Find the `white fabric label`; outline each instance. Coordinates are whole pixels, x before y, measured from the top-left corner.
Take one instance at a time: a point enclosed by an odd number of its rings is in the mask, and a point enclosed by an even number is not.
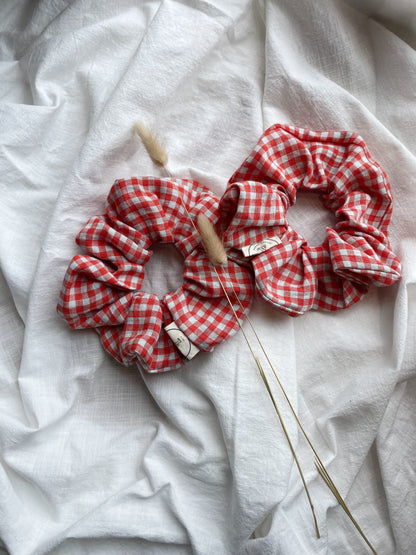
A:
[[[177,326],[174,322],[172,322],[164,328],[167,333],[178,349],[189,361],[199,352],[199,350],[186,336]]]
[[[273,236],[265,239],[259,242],[250,244],[250,245],[242,247],[241,249],[245,257],[253,256],[259,254],[260,254],[277,245],[281,243],[281,239],[277,236]]]

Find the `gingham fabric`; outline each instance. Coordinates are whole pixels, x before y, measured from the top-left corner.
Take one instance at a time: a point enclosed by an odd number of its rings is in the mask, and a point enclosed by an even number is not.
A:
[[[252,152],[231,178],[226,191],[220,202],[220,224],[223,234],[223,241],[230,258],[238,262],[242,260],[241,247],[277,236],[281,242],[251,259],[256,288],[266,301],[293,316],[300,315],[311,309],[334,310],[349,307],[363,296],[371,284],[382,286],[390,285],[400,278],[400,262],[391,250],[387,234],[392,211],[392,195],[386,175],[380,167],[371,157],[361,137],[350,132],[316,132],[287,125],[274,125],[265,132]],[[317,192],[324,206],[334,212],[337,221],[333,228],[327,227],[327,239],[319,246],[309,246],[304,238],[288,225],[286,211],[295,203],[297,191]]]
[[[59,312],[74,329],[94,328],[98,331],[104,348],[121,363],[127,365],[137,362],[148,372],[160,372],[175,369],[186,361],[164,329],[172,321],[197,348],[203,351],[211,351],[215,345],[239,329],[235,317],[186,211],[194,221],[201,211],[214,223],[218,217],[218,199],[206,188],[191,180],[147,178],[116,181],[109,194],[105,214],[91,218],[75,240],[87,253],[75,256],[67,269],[57,308]],[[151,256],[150,246],[158,242],[173,243],[184,257],[183,285],[177,291],[168,293],[162,299],[141,290],[146,263]],[[244,318],[244,310],[249,309],[253,293],[251,270],[230,260],[225,269],[217,269],[239,318]],[[233,287],[240,300],[241,306],[234,297]]]

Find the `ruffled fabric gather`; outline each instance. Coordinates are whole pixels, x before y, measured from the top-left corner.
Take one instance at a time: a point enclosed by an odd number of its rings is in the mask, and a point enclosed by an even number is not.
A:
[[[218,216],[218,199],[206,188],[193,181],[149,178],[115,181],[108,197],[105,215],[92,217],[78,235],[76,241],[86,254],[76,255],[68,267],[58,303],[58,312],[74,329],[93,328],[99,333],[104,348],[121,363],[127,365],[137,362],[148,372],[159,372],[179,368],[186,360],[164,328],[173,322],[190,343],[202,351],[211,351],[215,345],[236,332],[238,327],[233,310],[242,319],[251,302],[254,293],[250,270],[231,261],[227,265],[227,276],[223,281],[227,294],[233,301],[233,309],[229,305],[226,296],[202,247],[199,236],[191,222],[202,211],[214,224]],[[174,244],[184,258],[183,284],[178,290],[165,294],[161,300],[155,295],[141,290],[146,264],[152,255],[150,247],[159,242]],[[235,298],[236,291],[241,304]]]
[[[223,232],[223,241],[231,259],[241,261],[241,250],[244,246],[269,242],[273,246],[250,258],[257,290],[267,302],[293,316],[300,315],[311,309],[332,310],[347,308],[361,299],[371,285],[384,286],[390,285],[399,279],[401,274],[400,262],[391,249],[387,234],[392,212],[392,196],[388,179],[380,166],[371,157],[362,138],[356,134],[348,132],[316,132],[287,125],[274,125],[265,132],[252,152],[230,179],[227,189],[220,202],[219,225]],[[324,206],[334,213],[337,221],[333,228],[328,227],[326,240],[319,246],[309,246],[304,238],[289,225],[286,216],[288,209],[295,204],[297,191],[317,192]]]

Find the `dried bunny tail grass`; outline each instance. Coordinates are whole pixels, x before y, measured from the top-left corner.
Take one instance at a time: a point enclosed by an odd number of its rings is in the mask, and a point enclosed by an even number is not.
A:
[[[134,125],[135,130],[140,137],[149,155],[154,162],[162,166],[166,165],[168,161],[168,157],[167,154],[162,147],[157,139],[147,127],[140,121],[136,121]]]
[[[213,266],[224,266],[227,262],[227,256],[222,243],[209,219],[203,214],[199,214],[197,218],[197,224],[203,244],[209,259]]]
[[[221,241],[209,219],[204,214],[200,214],[197,219],[197,227],[188,211],[182,197],[180,197],[182,205],[194,229],[200,236],[206,252],[213,266],[219,282],[241,330],[271,399],[292,452],[312,511],[317,537],[320,537],[318,525],[314,509],[306,483],[301,468],[279,410],[260,362],[256,356],[222,281],[215,267],[227,264],[227,256]],[[374,554],[377,553],[353,517],[328,473],[300,422],[300,421],[266,352],[263,345],[232,284],[232,290],[248,321],[276,379],[303,434],[315,455],[316,459],[316,468],[326,484],[342,507]],[[164,167],[170,177],[172,176],[166,167],[169,158],[156,138],[142,122],[138,121],[133,126],[140,137],[149,155],[154,162]]]
[[[293,455],[312,511],[317,537],[320,537],[316,516],[304,476],[291,441],[279,410],[275,401],[265,374],[259,360],[255,355],[250,343],[222,281],[215,267],[218,266],[223,266],[227,264],[227,256],[221,240],[218,236],[213,225],[207,217],[202,213],[197,216],[197,226],[191,217],[181,196],[180,197],[181,203],[192,225],[201,238],[205,250],[210,261],[213,266],[219,282],[226,296],[228,302],[232,310],[258,368],[260,374],[270,396]],[[168,158],[157,140],[146,126],[140,122],[136,122],[135,127],[136,131],[141,138],[150,157],[157,163],[165,167]],[[241,306],[242,306],[235,291],[234,287],[231,287]]]

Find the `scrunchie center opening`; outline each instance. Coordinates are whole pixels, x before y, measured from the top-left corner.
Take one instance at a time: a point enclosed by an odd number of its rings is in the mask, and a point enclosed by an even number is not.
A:
[[[326,238],[326,228],[335,226],[337,220],[335,214],[323,206],[320,194],[302,191],[298,191],[296,195],[296,204],[288,209],[287,216],[287,220],[290,226],[305,238],[310,247],[322,245]]]
[[[150,259],[145,266],[145,275],[142,284],[141,290],[145,292],[157,295],[161,300],[167,292],[178,290],[184,283],[183,277],[184,269],[184,258],[177,248],[171,243],[155,243],[148,249],[153,253]]]

